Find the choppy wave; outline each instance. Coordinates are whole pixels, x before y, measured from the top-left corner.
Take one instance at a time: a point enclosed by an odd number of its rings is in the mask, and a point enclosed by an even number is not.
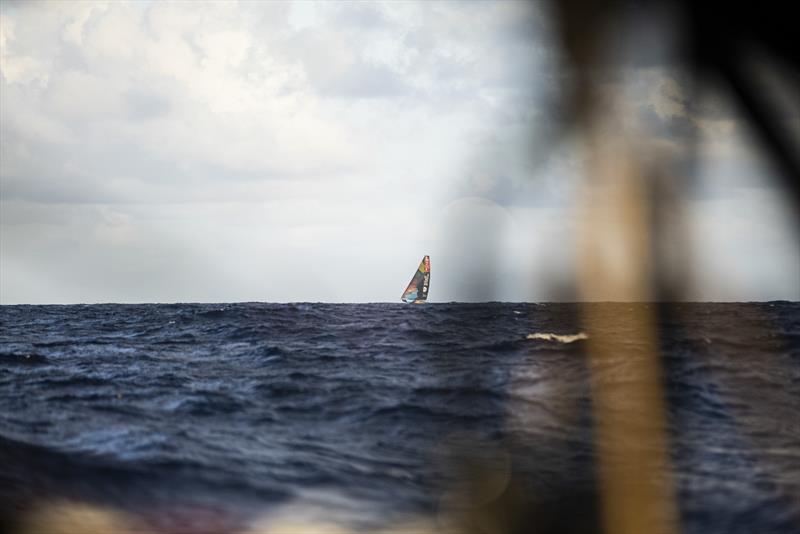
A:
[[[337,517],[334,502],[345,503],[347,521],[375,524],[434,514],[442,500],[475,464],[468,455],[510,454],[514,468],[514,483],[553,500],[531,502],[529,509],[557,521],[563,506],[593,521],[596,486],[589,372],[583,353],[587,336],[577,305],[535,304],[357,305],[248,303],[205,305],[0,306],[0,519],[43,498],[51,503],[66,498],[127,511],[148,524],[184,520],[186,515],[225,517],[221,531],[233,531],[257,517],[305,507],[311,494],[336,498],[313,498],[315,513]],[[684,530],[691,533],[784,532],[800,515],[800,426],[788,424],[800,411],[800,305],[793,303],[763,304],[679,304],[664,315],[660,338],[676,483]],[[619,318],[618,331],[605,333],[636,347],[636,333],[624,317],[644,304],[596,304],[593,312]],[[616,380],[636,380],[623,360],[613,370]]]

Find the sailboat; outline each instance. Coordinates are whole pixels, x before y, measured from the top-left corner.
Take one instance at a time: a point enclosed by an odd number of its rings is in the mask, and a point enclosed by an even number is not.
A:
[[[407,303],[423,303],[427,300],[429,286],[430,274],[430,259],[428,255],[425,255],[420,264],[417,270],[414,274],[411,281],[405,290],[402,295],[401,300]]]

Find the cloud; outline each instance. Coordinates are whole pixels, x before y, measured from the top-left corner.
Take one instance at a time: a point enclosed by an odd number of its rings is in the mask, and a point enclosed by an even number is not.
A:
[[[431,253],[434,267],[431,299],[541,299],[553,294],[547,283],[566,284],[572,258],[572,205],[584,168],[579,143],[562,135],[565,130],[549,106],[560,88],[550,24],[540,4],[517,2],[420,3],[337,3],[219,2],[192,9],[179,2],[5,2],[0,5],[0,302],[279,300],[396,300],[422,254]],[[675,150],[681,138],[699,129],[712,162],[724,161],[738,149],[727,136],[737,120],[722,112],[696,113],[682,92],[681,75],[650,64],[638,68],[635,107],[658,141]],[[737,171],[709,165],[713,194],[724,198],[717,175]],[[358,288],[340,282],[351,275],[355,257],[361,266]],[[742,180],[754,181],[747,165],[738,165]],[[786,282],[787,269],[770,273]],[[494,282],[471,284],[484,274]],[[776,250],[796,250],[771,240]],[[747,238],[759,240],[764,227]]]

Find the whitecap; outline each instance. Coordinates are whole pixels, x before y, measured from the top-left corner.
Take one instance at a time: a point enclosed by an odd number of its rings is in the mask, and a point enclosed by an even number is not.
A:
[[[526,339],[533,340],[537,340],[554,341],[562,343],[572,343],[576,341],[588,339],[588,336],[582,332],[575,334],[565,334],[543,333],[535,333],[527,334]]]

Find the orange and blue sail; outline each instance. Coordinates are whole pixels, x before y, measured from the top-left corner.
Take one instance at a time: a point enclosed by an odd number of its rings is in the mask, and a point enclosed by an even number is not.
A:
[[[405,290],[402,295],[401,300],[407,303],[424,303],[428,295],[430,276],[430,259],[428,255],[425,255],[407,288]]]

